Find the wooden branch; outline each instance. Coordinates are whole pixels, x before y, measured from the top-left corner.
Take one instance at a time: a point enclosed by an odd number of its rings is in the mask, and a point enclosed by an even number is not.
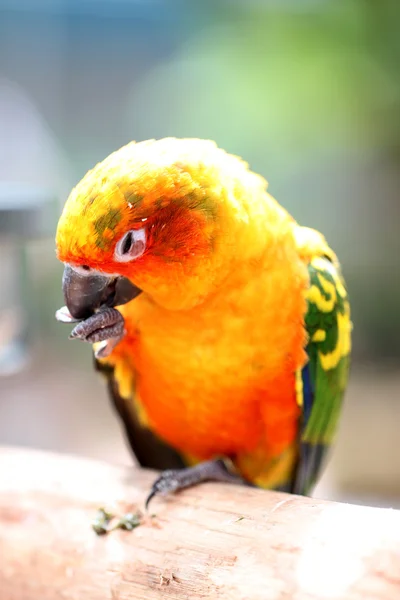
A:
[[[400,596],[400,511],[351,506],[226,485],[204,484],[167,499],[155,499],[152,510],[158,514],[156,518],[146,518],[141,526],[130,532],[118,531],[99,537],[92,530],[91,521],[98,507],[102,506],[119,513],[140,508],[155,474],[143,470],[116,467],[93,461],[32,451],[3,448],[0,452],[0,600],[131,600],[135,599],[293,600],[398,600]]]

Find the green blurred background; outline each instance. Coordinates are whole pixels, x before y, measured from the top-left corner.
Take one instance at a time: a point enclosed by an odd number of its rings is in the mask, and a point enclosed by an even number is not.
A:
[[[67,340],[69,329],[55,322],[53,313],[62,303],[60,286],[62,270],[54,254],[54,232],[58,215],[71,187],[98,161],[128,141],[167,136],[191,136],[211,138],[228,151],[240,155],[269,180],[271,193],[303,224],[321,229],[341,258],[352,300],[354,327],[354,356],[352,376],[336,450],[316,495],[357,502],[400,507],[400,458],[397,427],[400,423],[400,321],[398,314],[400,279],[398,272],[400,203],[400,3],[395,0],[200,0],[0,0],[0,349],[10,344],[13,334],[28,352],[28,363],[0,377],[0,442],[66,451],[130,464],[131,460],[103,386],[91,370],[90,348]],[[20,197],[8,191],[17,184],[48,200],[37,228],[30,232],[31,218],[21,211],[27,229],[11,235],[1,203],[17,210]],[[27,325],[22,331],[10,326],[17,305],[24,311],[16,320]]]

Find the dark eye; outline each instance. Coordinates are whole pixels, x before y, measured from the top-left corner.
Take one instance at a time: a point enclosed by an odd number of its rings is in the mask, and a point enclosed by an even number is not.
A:
[[[144,253],[146,246],[146,235],[145,228],[140,228],[142,229],[128,231],[117,243],[114,254],[116,260],[120,262],[128,262],[139,257]]]
[[[133,237],[132,238],[132,233],[130,230],[125,236],[122,241],[122,246],[121,251],[123,255],[127,254],[129,252],[132,245]]]

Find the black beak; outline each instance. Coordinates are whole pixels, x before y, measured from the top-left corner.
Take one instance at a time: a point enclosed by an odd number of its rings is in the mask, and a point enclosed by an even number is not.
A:
[[[70,265],[65,265],[62,283],[62,288],[66,305],[70,313],[74,319],[85,319],[94,314],[96,310],[103,306],[112,307],[120,306],[132,300],[141,293],[141,290],[135,286],[127,278],[116,276],[110,276],[98,273],[88,273],[82,274],[74,270]]]

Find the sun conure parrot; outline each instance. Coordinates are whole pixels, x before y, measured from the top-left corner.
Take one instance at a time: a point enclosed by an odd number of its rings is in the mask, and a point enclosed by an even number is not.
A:
[[[71,192],[58,223],[56,239],[58,257],[64,264],[63,289],[66,306],[58,312],[58,320],[78,323],[70,336],[93,343],[96,368],[106,376],[111,397],[123,422],[133,451],[142,466],[165,470],[155,482],[149,496],[174,491],[207,480],[231,481],[307,495],[318,477],[326,451],[335,434],[348,375],[351,335],[349,302],[337,258],[320,232],[300,226],[268,193],[266,180],[249,170],[246,163],[206,140],[169,138],[128,144],[91,169]]]

